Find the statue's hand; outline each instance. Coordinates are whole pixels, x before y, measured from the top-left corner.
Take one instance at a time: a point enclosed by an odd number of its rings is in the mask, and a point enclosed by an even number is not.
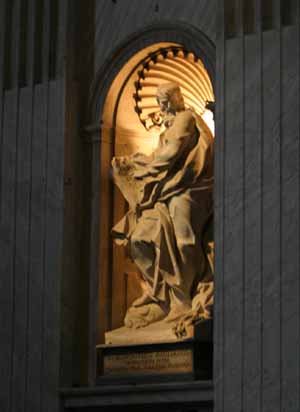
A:
[[[142,153],[137,152],[131,156],[131,160],[136,164],[139,165],[144,166],[150,161],[149,156],[146,155]]]
[[[125,156],[120,156],[122,157],[114,157],[112,160],[112,166],[114,170],[115,171],[120,175],[124,176],[128,175],[132,175],[134,170],[134,165],[131,159],[130,158]]]

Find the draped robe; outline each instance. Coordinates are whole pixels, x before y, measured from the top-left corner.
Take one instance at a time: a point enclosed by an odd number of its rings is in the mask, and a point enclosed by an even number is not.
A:
[[[114,159],[113,164],[113,172],[115,182],[129,203],[130,209],[120,222],[115,225],[112,232],[116,242],[120,244],[127,244],[133,260],[139,269],[146,283],[148,293],[154,301],[167,302],[171,304],[182,304],[190,306],[195,283],[207,278],[207,262],[203,235],[205,227],[213,211],[212,195],[213,187],[213,137],[201,118],[196,121],[195,114],[188,109],[180,112],[169,121],[165,132],[161,134],[159,146],[150,157],[135,155],[121,160],[122,165]]]

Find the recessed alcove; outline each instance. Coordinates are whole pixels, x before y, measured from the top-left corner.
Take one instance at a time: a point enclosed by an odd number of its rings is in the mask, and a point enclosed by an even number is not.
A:
[[[195,111],[204,121],[210,131],[214,134],[214,123],[213,114],[206,106],[207,101],[214,102],[214,97],[212,83],[201,58],[178,43],[160,42],[144,48],[131,57],[118,73],[112,83],[106,97],[101,120],[101,132],[100,205],[99,296],[98,343],[104,343],[105,331],[122,327],[126,312],[133,300],[141,294],[140,283],[136,275],[137,270],[127,253],[125,249],[114,244],[111,235],[111,228],[122,218],[128,207],[121,192],[113,184],[111,172],[111,161],[113,156],[127,156],[137,152],[149,155],[158,145],[159,133],[156,128],[149,126],[148,121],[152,113],[157,112],[159,108],[155,98],[155,93],[158,85],[166,82],[175,81],[180,85],[186,107]]]
[[[90,218],[87,247],[89,261],[88,266],[89,295],[88,310],[89,315],[87,360],[88,364],[88,388],[68,389],[63,392],[65,406],[70,410],[80,407],[84,410],[102,408],[122,408],[127,406],[135,410],[145,410],[149,402],[160,410],[167,410],[175,405],[182,410],[195,407],[199,410],[212,411],[213,399],[212,366],[212,332],[210,336],[210,376],[202,380],[177,376],[175,380],[173,375],[165,376],[165,380],[149,379],[124,379],[98,380],[99,373],[95,347],[105,342],[105,332],[115,327],[122,326],[125,312],[138,288],[132,273],[132,263],[121,249],[113,245],[111,230],[118,217],[128,209],[125,202],[113,183],[111,167],[111,159],[118,154],[129,154],[138,149],[149,153],[156,145],[158,138],[155,129],[147,130],[148,126],[144,124],[144,105],[152,105],[143,94],[136,99],[138,88],[136,83],[146,81],[147,61],[156,55],[159,66],[159,77],[161,73],[160,54],[168,50],[172,61],[172,52],[176,51],[176,58],[190,61],[190,67],[198,63],[205,75],[205,81],[210,83],[211,95],[202,96],[202,107],[204,99],[212,100],[215,80],[215,48],[207,33],[180,22],[168,23],[161,22],[145,28],[124,39],[98,70],[92,84],[85,135],[86,141],[89,145],[90,160],[89,169],[91,174]],[[176,79],[164,78],[163,81],[176,80],[186,95],[184,84],[178,80],[178,67],[183,68],[182,73],[189,72],[181,61],[170,65],[168,61],[165,73],[176,73]],[[204,116],[208,116],[207,123],[214,118],[208,109]],[[114,289],[115,279],[119,279],[120,283]],[[116,270],[118,266],[122,269],[122,274]],[[184,100],[188,106],[188,95]],[[150,113],[157,111],[155,106]],[[149,98],[153,101],[153,92]],[[149,92],[142,87],[142,92]],[[148,344],[149,350],[153,346]]]

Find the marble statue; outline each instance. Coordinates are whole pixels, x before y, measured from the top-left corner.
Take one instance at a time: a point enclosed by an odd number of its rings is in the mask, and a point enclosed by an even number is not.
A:
[[[113,235],[116,242],[126,246],[142,278],[141,285],[144,292],[127,311],[124,323],[129,328],[141,328],[158,321],[172,324],[175,334],[180,337],[185,334],[186,326],[198,319],[206,319],[212,317],[213,295],[213,241],[212,234],[213,200],[213,137],[201,118],[189,109],[185,109],[184,100],[179,87],[176,83],[167,83],[159,86],[157,90],[157,99],[162,115],[164,129],[160,135],[158,147],[150,156],[136,153],[128,157],[115,157],[112,162],[114,180],[129,204],[129,211],[113,229]]]

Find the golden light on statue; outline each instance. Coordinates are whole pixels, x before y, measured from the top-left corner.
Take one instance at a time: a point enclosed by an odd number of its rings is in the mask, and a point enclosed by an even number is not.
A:
[[[188,373],[194,375],[196,370],[194,341],[198,344],[200,328],[204,337],[201,354],[211,360],[205,339],[212,334],[213,281],[214,261],[213,219],[213,196],[214,94],[208,73],[201,60],[178,44],[158,43],[141,50],[126,63],[113,82],[106,99],[102,122],[101,149],[101,203],[100,218],[102,223],[100,240],[101,266],[99,309],[99,344],[97,348],[102,364],[101,374],[108,377],[118,373],[125,376],[136,373]],[[152,349],[145,352],[143,348],[150,343]],[[151,371],[146,368],[151,361]]]
[[[189,233],[201,233],[201,222],[209,220],[212,212],[212,168],[214,123],[212,109],[214,98],[211,81],[202,61],[176,44],[154,45],[139,53],[126,64],[113,83],[108,94],[103,117],[102,136],[103,179],[102,188],[113,195],[112,207],[102,208],[102,221],[109,235],[112,225],[115,243],[112,247],[112,255],[108,260],[104,259],[107,276],[103,281],[105,285],[111,283],[111,297],[104,287],[103,300],[112,307],[106,312],[104,304],[100,311],[108,326],[101,331],[106,344],[119,344],[180,339],[184,336],[191,336],[186,327],[192,318],[203,317],[210,318],[213,292],[211,275],[213,271],[213,258],[208,256],[213,253],[212,231],[205,235],[207,249],[204,253],[209,264],[205,283],[192,291],[196,284],[195,273],[202,272],[197,267],[202,245],[195,246],[188,259],[177,261],[180,251],[177,237],[184,239],[182,235],[171,232],[177,228],[175,215],[185,216],[185,209],[199,203],[201,212],[197,228],[191,221]],[[166,151],[175,149],[169,142],[180,143],[180,133],[186,134],[187,148],[177,147],[175,153],[184,162],[173,170],[169,160],[163,160]],[[149,247],[155,246],[153,252],[134,251],[139,241],[144,246],[149,243],[143,238],[142,231],[146,237],[152,236]],[[105,167],[113,156],[112,164],[115,188],[109,190],[111,175],[105,175]],[[164,323],[164,327],[156,329],[156,322],[163,322],[165,317],[172,317],[176,311],[178,322]],[[174,288],[168,279],[171,275],[182,279],[183,289]],[[101,250],[109,250],[111,240],[101,235]],[[161,267],[157,250],[162,252],[165,263]],[[181,199],[181,193],[185,200],[176,206],[171,206]],[[205,206],[211,205],[206,211],[201,207],[205,196]],[[205,173],[201,171],[204,165],[199,163],[202,158],[205,162]],[[182,261],[188,262],[188,267],[181,269]],[[165,240],[156,238],[159,233],[164,234]],[[152,253],[154,261],[150,264],[147,260]],[[182,172],[182,178],[176,175],[176,168]],[[196,187],[200,190],[199,196],[193,193]],[[144,313],[145,306],[151,310],[148,314]],[[165,186],[166,193],[157,194]],[[162,299],[161,290],[165,290],[166,296]],[[126,242],[126,248],[116,245]],[[155,273],[148,273],[150,265]],[[195,196],[199,200],[187,201]],[[151,232],[157,228],[157,235]],[[164,267],[167,261],[173,263]],[[190,157],[183,160],[188,152]],[[174,191],[170,189],[174,181]],[[158,286],[162,281],[164,288]],[[195,251],[195,259],[191,257]],[[167,226],[162,226],[163,220]]]
[[[209,128],[213,136],[215,135],[215,126],[214,115],[212,111],[208,109],[206,109],[202,115],[202,117],[205,122]]]

